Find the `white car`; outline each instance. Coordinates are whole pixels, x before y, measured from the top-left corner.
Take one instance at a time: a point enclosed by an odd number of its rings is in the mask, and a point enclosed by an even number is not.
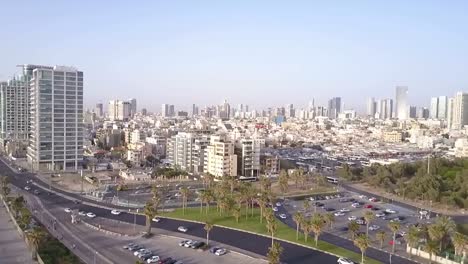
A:
[[[121,212],[117,210],[113,210],[112,209],[111,214],[116,215],[120,215],[121,213]]]
[[[334,215],[337,216],[343,216],[346,214],[340,211],[337,212],[335,212]]]
[[[339,264],[354,264],[356,263],[352,261],[352,260],[344,258],[339,258],[337,262]]]
[[[279,217],[282,219],[286,219],[287,218],[286,214],[279,214]]]
[[[340,208],[340,212],[346,213],[344,212],[350,212],[350,210],[346,208],[342,208],[341,210]]]
[[[221,256],[227,253],[227,250],[223,248],[219,249],[215,252],[215,255],[220,256]]]
[[[278,209],[277,207],[273,207],[272,209],[275,213],[276,211],[277,213]]]
[[[315,198],[314,197],[310,197],[309,200],[311,201],[315,201]]]
[[[179,226],[177,230],[181,232],[186,233],[188,230],[188,228],[184,226]]]
[[[161,221],[162,220],[158,217],[154,217],[152,220],[152,221],[157,223]]]
[[[139,254],[147,251],[147,249],[143,248],[141,249],[140,249],[134,252],[134,256],[138,256]]]
[[[359,198],[363,199],[367,199],[368,197],[365,195],[359,195]]]
[[[355,208],[359,208],[360,206],[360,204],[358,203],[353,203],[351,206]]]
[[[193,241],[191,240],[183,240],[179,242],[179,246],[184,246],[188,243],[191,243]]]
[[[278,207],[282,206],[283,205],[279,202],[277,202],[276,205]]]
[[[199,241],[191,240],[190,240],[186,242],[183,246],[187,248],[189,248],[193,245]]]
[[[65,208],[64,211],[68,213],[71,213],[73,211],[69,208]]]
[[[369,228],[369,230],[374,231],[380,229],[380,226],[376,225],[371,225]]]
[[[348,219],[350,221],[354,221],[358,218],[355,216],[349,216]]]
[[[31,190],[32,189],[28,186],[26,186],[23,188],[27,191]]]
[[[381,212],[378,213],[377,212],[375,216],[378,217],[384,217],[385,215],[385,213]]]
[[[89,212],[85,215],[90,218],[95,218],[96,216],[94,213],[90,212]]]
[[[146,263],[147,262],[148,263],[158,263],[160,261],[160,257],[158,256],[152,256],[151,258],[147,259]]]
[[[173,196],[178,197],[182,196],[182,194],[181,193],[177,193]]]
[[[86,212],[82,211],[80,211],[79,210],[78,215],[82,216],[86,216]]]
[[[397,211],[392,209],[389,209],[389,208],[385,210],[385,212],[393,214],[397,213]]]

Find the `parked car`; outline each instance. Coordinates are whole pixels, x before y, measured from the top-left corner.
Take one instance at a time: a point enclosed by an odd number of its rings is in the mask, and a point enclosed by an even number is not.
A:
[[[358,203],[353,203],[351,206],[355,208],[359,208],[360,206],[360,204]]]
[[[278,201],[275,205],[277,206],[275,207],[279,207],[283,205],[279,202]]]
[[[340,208],[340,212],[347,213],[345,212],[350,212],[350,210],[346,208],[342,208],[341,210]]]
[[[201,242],[197,242],[191,245],[191,248],[194,249],[198,249],[202,247],[207,243],[203,242],[199,241]]]
[[[384,217],[385,215],[385,213],[381,212],[378,213],[374,216],[379,217]]]
[[[141,248],[139,249],[135,251],[134,250],[134,254],[133,252],[134,256],[138,256],[137,255],[146,251],[148,251],[148,250],[144,248]]]
[[[388,208],[384,211],[391,214],[393,214],[397,213],[397,211],[389,208]]]
[[[188,228],[184,226],[179,226],[177,230],[181,232],[186,233],[188,230]]]
[[[273,207],[272,209],[275,213],[276,211],[277,213],[278,209],[277,207]]]
[[[173,259],[169,257],[170,258],[166,258],[164,259],[159,261],[158,263],[160,264],[164,264],[168,263],[173,260]]]
[[[330,207],[325,208],[323,209],[328,212],[335,211],[335,209]]]
[[[179,242],[179,246],[184,246],[188,243],[190,242],[191,244],[192,240],[183,240]]]
[[[348,219],[350,221],[354,221],[358,218],[355,216],[349,216]]]
[[[357,219],[356,222],[356,223],[360,225],[364,225],[367,223],[365,221],[361,219]]]
[[[38,190],[34,190],[34,192],[32,192],[36,195],[39,195],[40,193],[40,191]]]
[[[211,251],[209,252],[213,254],[218,250],[222,248],[218,247],[213,247],[208,251]]]
[[[80,211],[79,210],[78,215],[82,216],[86,216],[86,212],[82,211]]]
[[[30,191],[32,189],[28,186],[26,186],[23,188],[27,191]]]
[[[374,207],[370,204],[369,204],[365,205],[366,210],[367,209],[370,209]]]
[[[380,226],[376,225],[371,225],[369,228],[369,230],[374,231],[380,229]]]
[[[128,249],[130,251],[136,251],[143,248],[142,247],[142,246],[136,244],[132,246],[129,246]]]
[[[65,208],[64,211],[68,213],[71,213],[73,211],[69,208]]]
[[[158,217],[154,217],[152,220],[152,221],[157,223],[161,221],[162,220]]]
[[[129,243],[129,244],[123,246],[123,249],[130,249],[128,248],[134,246],[137,244],[133,243]]]
[[[227,250],[223,248],[220,249],[215,252],[215,255],[220,256],[225,255],[227,252]]]
[[[279,214],[279,217],[282,219],[286,219],[287,218],[286,214]]]
[[[337,212],[335,212],[334,215],[337,216],[343,216],[346,214],[340,211]]]
[[[145,261],[148,263],[157,263],[161,260],[159,256],[154,255],[152,256]]]

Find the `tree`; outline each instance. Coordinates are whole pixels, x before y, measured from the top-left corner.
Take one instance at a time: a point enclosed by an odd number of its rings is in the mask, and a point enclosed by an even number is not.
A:
[[[20,195],[15,198],[12,203],[12,208],[15,213],[15,217],[18,218],[18,214],[19,212],[24,206],[25,201],[23,196]]]
[[[368,236],[363,234],[356,236],[356,238],[354,240],[354,245],[360,249],[361,253],[361,263],[364,263],[365,260],[364,255],[365,257],[365,252],[369,246],[370,245],[370,241]]]
[[[413,248],[417,247],[420,237],[420,233],[417,227],[413,226],[412,226],[408,229],[407,242],[410,247],[410,257],[411,259],[412,255]]]
[[[208,220],[206,221],[205,222],[204,230],[205,230],[207,235],[206,240],[207,241],[206,244],[209,245],[209,234],[212,229],[214,226],[213,222]]]
[[[393,238],[392,249],[392,253],[396,252],[395,251],[396,239],[396,234],[399,230],[400,228],[400,224],[401,223],[393,221],[395,222],[390,222],[388,225],[389,229],[391,230],[393,235],[392,240]]]
[[[280,189],[280,190],[284,195],[288,190],[288,183],[289,179],[288,175],[286,171],[282,170],[281,172],[280,170],[280,174],[278,178],[278,182]]]
[[[461,233],[457,232],[453,234],[451,238],[455,251],[455,255],[460,256],[464,255],[463,254],[464,248],[465,250],[468,242],[466,236]]]
[[[236,223],[239,223],[239,219],[241,215],[241,208],[237,206],[232,210],[233,215],[236,220]]]
[[[185,215],[185,211],[187,204],[188,197],[190,193],[190,190],[185,186],[181,188],[180,191],[182,198],[182,207],[183,215]]]
[[[303,213],[299,212],[296,212],[293,216],[293,220],[296,224],[296,240],[298,240],[299,235],[299,231],[301,223],[304,221],[304,217]]]
[[[375,215],[370,211],[366,211],[364,215],[364,218],[366,222],[366,234],[368,237],[369,228],[371,221],[373,221],[375,219]]]
[[[308,199],[304,200],[303,205],[304,211],[307,212],[310,208],[310,204],[308,200],[306,200]]]
[[[433,242],[438,242],[439,244],[439,251],[442,251],[442,240],[445,234],[445,230],[443,226],[437,223],[430,225],[428,229],[428,233],[430,238]]]
[[[32,254],[36,259],[37,252],[42,241],[45,237],[45,232],[39,227],[34,227],[30,232],[26,233],[27,238],[30,243],[31,243],[33,252]]]
[[[301,227],[303,231],[304,235],[305,242],[307,243],[308,237],[310,233],[312,230],[312,225],[311,221],[306,220],[304,219],[305,220],[301,223]]]
[[[156,216],[157,212],[157,208],[156,210],[154,202],[153,200],[148,200],[145,205],[144,208],[144,215],[146,216],[146,220],[147,234],[151,234],[151,223],[152,219]]]
[[[351,239],[355,240],[354,239],[356,234],[359,230],[360,229],[360,225],[355,221],[353,220],[348,223],[348,232],[350,233],[351,237]]]
[[[267,229],[268,231],[271,235],[272,243],[272,247],[274,243],[274,236],[277,230],[276,218],[272,214],[268,216],[267,221]]]
[[[6,197],[9,195],[11,190],[10,189],[8,186],[9,182],[9,178],[6,176],[0,176],[0,181],[1,191],[3,196]]]
[[[265,192],[270,192],[271,190],[271,180],[263,175],[259,177],[261,188],[262,191]]]
[[[456,225],[452,218],[444,215],[442,216],[437,217],[436,222],[437,225],[440,225],[443,230],[443,237],[441,238],[440,245],[440,249],[439,249],[441,252],[444,246],[444,242],[448,242],[453,233],[456,231]]]
[[[333,227],[333,223],[335,222],[335,217],[333,213],[328,213],[324,215],[324,221],[328,224],[326,225],[330,225],[329,226],[330,231]]]
[[[325,225],[324,217],[320,214],[316,214],[312,217],[311,222],[311,226],[312,230],[314,233],[315,242],[315,246],[319,245],[318,244],[318,239]]]
[[[384,242],[386,238],[386,234],[385,231],[381,230],[377,232],[376,235],[377,240],[380,242],[380,247],[382,250]]]
[[[425,246],[425,250],[428,254],[429,252],[429,263],[432,263],[432,256],[435,255],[439,252],[438,250],[438,246],[436,242],[434,241],[429,240],[426,244]]]
[[[271,247],[270,246],[267,255],[268,263],[271,264],[279,264],[280,262],[280,257],[283,251],[283,249],[279,243],[278,242],[274,242]]]

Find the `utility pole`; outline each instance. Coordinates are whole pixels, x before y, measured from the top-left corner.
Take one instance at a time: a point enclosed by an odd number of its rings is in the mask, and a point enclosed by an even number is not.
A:
[[[431,156],[429,153],[427,164],[427,174],[430,175],[430,160]]]
[[[85,193],[84,192],[83,179],[84,181],[83,176],[83,170],[80,170],[81,182],[81,194]]]

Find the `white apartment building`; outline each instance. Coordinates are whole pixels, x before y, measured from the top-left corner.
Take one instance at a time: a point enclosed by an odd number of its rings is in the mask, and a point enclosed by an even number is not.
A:
[[[259,176],[261,168],[260,161],[261,150],[265,143],[265,139],[241,139],[240,142],[240,154],[238,157],[239,163],[239,175],[244,176],[251,177],[255,177]]]
[[[128,142],[133,143],[144,142],[146,138],[146,133],[137,129],[131,132],[130,133],[130,141]]]
[[[468,125],[468,93],[458,92],[454,98],[453,102],[451,121],[451,127],[449,128],[456,129],[462,129],[464,125]]]
[[[176,167],[186,171],[192,174],[199,174],[203,172],[203,168],[205,163],[205,151],[209,143],[209,140],[207,136],[202,134],[181,132],[167,140],[167,153],[166,157],[170,164],[174,167]]]
[[[237,155],[234,154],[234,144],[231,142],[226,140],[226,135],[217,135],[215,136],[211,136],[209,144],[206,149],[205,161],[204,172],[212,174],[216,177],[231,176],[237,176]]]
[[[399,119],[400,120],[406,120],[408,117],[408,108],[407,101],[408,87],[406,86],[397,86],[396,88],[395,109],[395,117]]]
[[[83,72],[71,67],[58,66],[50,67],[39,66],[32,71],[32,77],[30,81],[30,120],[31,132],[27,156],[28,160],[33,170],[41,170],[45,169],[54,170],[78,170],[83,157]]]
[[[131,108],[132,106],[130,102],[126,101],[114,100],[110,100],[108,106],[108,116],[110,120],[115,121],[126,121],[130,118],[131,114]]]

